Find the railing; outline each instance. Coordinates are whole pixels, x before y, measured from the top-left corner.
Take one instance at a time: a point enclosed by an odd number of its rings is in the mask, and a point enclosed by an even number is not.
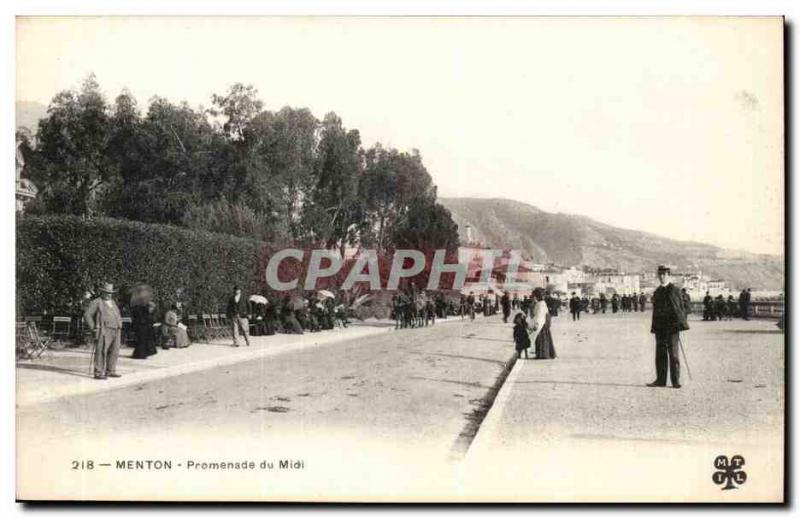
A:
[[[779,319],[784,316],[785,306],[785,301],[752,301],[749,306],[748,311],[748,317]],[[692,301],[692,313],[702,315],[704,310],[702,301]],[[739,310],[738,301],[736,301],[736,316],[739,317]]]

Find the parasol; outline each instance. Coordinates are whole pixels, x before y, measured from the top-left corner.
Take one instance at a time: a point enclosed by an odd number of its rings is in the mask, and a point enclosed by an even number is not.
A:
[[[319,296],[323,298],[335,298],[335,296],[331,291],[327,290],[320,290],[318,293]]]
[[[269,303],[266,297],[259,295],[254,294],[249,297],[249,301],[258,304],[262,304],[266,305]]]
[[[137,306],[146,306],[153,300],[153,290],[148,284],[140,283],[131,288],[130,293],[130,306],[134,307]]]

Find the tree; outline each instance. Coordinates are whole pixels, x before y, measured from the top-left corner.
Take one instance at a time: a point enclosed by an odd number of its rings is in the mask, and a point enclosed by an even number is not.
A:
[[[261,111],[264,103],[257,98],[258,91],[251,85],[246,86],[241,83],[234,83],[225,96],[212,95],[213,108],[208,111],[214,116],[220,116],[225,118],[222,129],[231,141],[237,142],[244,139],[247,128],[250,123]]]
[[[357,130],[348,131],[343,127],[341,119],[332,112],[325,116],[321,124],[319,143],[317,147],[314,173],[316,182],[312,189],[309,201],[304,209],[304,233],[327,248],[338,247],[343,256],[345,247],[354,237],[354,228],[358,225],[361,212],[358,185],[362,171],[362,162],[360,154],[360,136]]]
[[[83,82],[79,91],[64,91],[56,95],[50,104],[47,116],[41,120],[36,137],[36,149],[27,172],[40,189],[37,209],[41,211],[91,216],[95,213],[106,187],[115,181],[118,171],[108,152],[108,146],[110,133],[108,107],[93,73]]]
[[[384,149],[381,145],[377,145],[365,153],[364,173],[359,184],[359,194],[364,203],[364,218],[360,231],[361,242],[385,251],[391,244],[391,236],[395,235],[395,224],[405,217],[413,201],[418,204],[423,202],[434,203],[436,198],[436,191],[430,176],[422,163],[421,157],[415,149],[411,154],[392,149]]]

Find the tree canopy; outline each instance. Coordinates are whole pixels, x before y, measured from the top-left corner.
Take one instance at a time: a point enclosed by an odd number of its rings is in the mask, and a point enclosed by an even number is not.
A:
[[[338,115],[330,111],[320,121],[306,108],[284,107],[277,111],[266,111],[255,87],[236,83],[224,94],[211,96],[212,108],[204,109],[154,96],[143,111],[129,92],[124,91],[109,104],[92,74],[77,90],[60,92],[51,100],[46,117],[40,120],[36,135],[27,135],[21,148],[25,159],[24,174],[39,186],[40,196],[28,207],[30,212],[42,214],[71,214],[87,217],[104,216],[202,229],[265,240],[337,249],[343,252],[346,247],[369,247],[384,251],[399,247],[454,248],[458,246],[457,228],[446,209],[436,202],[436,188],[417,151],[405,152],[377,145],[364,150],[358,129],[347,129]]]

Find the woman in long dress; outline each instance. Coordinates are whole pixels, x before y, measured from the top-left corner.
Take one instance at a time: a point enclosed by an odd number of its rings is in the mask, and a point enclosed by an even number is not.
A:
[[[132,326],[135,338],[135,348],[132,357],[136,359],[145,359],[150,356],[156,354],[155,335],[153,329],[153,312],[155,308],[155,304],[151,302],[131,307],[132,321]]]
[[[533,341],[535,345],[535,349],[536,359],[552,359],[556,358],[556,354],[550,329],[551,317],[545,300],[545,291],[541,288],[536,288],[533,293],[535,301],[533,313]]]
[[[173,305],[170,310],[166,312],[161,328],[164,340],[164,348],[172,340],[175,348],[181,348],[188,347],[191,343],[186,329],[180,325],[180,320],[178,314],[178,309],[176,305]]]

